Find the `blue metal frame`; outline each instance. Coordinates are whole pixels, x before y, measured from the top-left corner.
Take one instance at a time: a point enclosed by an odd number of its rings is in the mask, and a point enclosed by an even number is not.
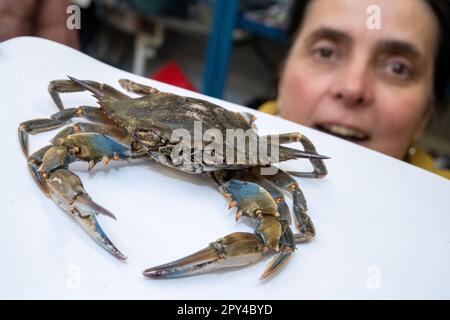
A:
[[[237,27],[241,28],[248,31],[266,38],[282,43],[287,40],[287,34],[284,30],[277,28],[269,26],[253,21],[245,18],[241,13],[238,18]]]
[[[208,47],[203,92],[207,95],[220,98],[222,96],[229,64],[232,46],[232,40],[233,31],[235,27],[239,10],[239,0],[215,0],[214,17],[212,32],[210,36]]]
[[[287,38],[286,33],[282,30],[264,25],[247,19],[240,14],[239,9],[239,0],[215,0],[214,17],[213,24],[208,46],[207,56],[204,79],[203,91],[206,95],[221,98],[223,94],[227,74],[232,51],[233,41],[233,30],[238,27],[267,38],[280,42],[284,42]]]

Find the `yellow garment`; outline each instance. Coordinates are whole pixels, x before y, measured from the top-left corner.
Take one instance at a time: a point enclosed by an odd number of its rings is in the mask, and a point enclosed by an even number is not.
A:
[[[450,170],[440,169],[436,167],[435,161],[431,155],[426,152],[421,148],[416,146],[410,147],[409,155],[406,161],[416,166],[424,169],[446,178],[450,180]]]
[[[436,167],[435,161],[431,155],[430,155],[421,148],[417,146],[413,146],[410,150],[409,154],[406,160],[409,163],[416,166],[429,171],[446,178],[450,180],[450,170],[440,169]],[[259,111],[274,115],[278,114],[278,109],[275,101],[272,100],[265,103],[259,108]]]
[[[261,111],[270,114],[274,115],[278,114],[278,109],[275,101],[273,100],[266,102],[260,106],[259,111]]]

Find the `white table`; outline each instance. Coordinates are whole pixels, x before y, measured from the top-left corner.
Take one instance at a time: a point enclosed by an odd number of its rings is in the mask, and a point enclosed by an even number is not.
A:
[[[117,222],[102,216],[99,221],[113,241],[129,258],[126,262],[118,261],[98,246],[72,219],[41,193],[29,174],[17,139],[17,126],[21,121],[47,116],[57,111],[46,90],[49,80],[62,79],[69,75],[82,79],[92,79],[118,87],[118,78],[128,78],[174,93],[204,98],[235,111],[247,110],[246,108],[136,76],[106,65],[70,48],[43,39],[24,37],[0,43],[0,109],[2,149],[0,160],[2,170],[0,227],[0,298],[139,298],[152,299],[185,298],[229,299],[389,298],[450,298],[450,183],[445,179],[384,155],[282,119],[254,111],[261,134],[297,131],[303,132],[313,140],[319,152],[332,157],[326,162],[330,174],[323,180],[298,179],[308,201],[311,216],[317,229],[317,239],[300,246],[285,269],[269,281],[259,282],[259,278],[269,259],[242,269],[179,279],[154,281],[142,277],[142,270],[186,255],[231,232],[252,230],[244,223],[234,223],[234,215],[227,211],[226,201],[212,185],[197,177],[172,171],[155,164],[111,165],[105,169],[101,164],[89,175],[86,163],[74,166],[94,200],[111,210],[117,217]],[[87,92],[63,95],[63,101],[67,106],[94,105],[95,101]],[[47,143],[54,132],[31,137],[31,149],[36,150]],[[309,169],[308,161],[295,161],[281,166],[297,170]]]

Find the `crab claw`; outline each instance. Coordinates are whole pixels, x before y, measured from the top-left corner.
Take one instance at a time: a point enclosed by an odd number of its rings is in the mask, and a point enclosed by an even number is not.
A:
[[[72,211],[76,220],[91,237],[102,247],[117,258],[125,261],[127,257],[121,253],[106,235],[100,226],[96,218],[96,214],[100,213],[112,216],[107,210],[101,207],[95,203],[91,200],[83,197],[84,196],[78,196],[74,202]]]
[[[271,276],[280,270],[290,259],[292,255],[293,250],[289,249],[287,249],[280,252],[273,258],[260,278],[260,280],[263,280]]]
[[[236,232],[226,236],[212,243],[207,247],[193,254],[167,264],[162,265],[148,269],[143,272],[144,276],[154,279],[167,279],[187,276],[214,271],[230,267],[236,267],[250,264],[260,260],[267,249],[262,240],[258,235],[251,233]]]
[[[69,213],[96,242],[107,251],[119,259],[123,260],[127,259],[115,246],[106,235],[100,226],[96,218],[96,214],[102,214],[116,219],[109,211],[92,201],[84,189],[79,177],[68,170],[64,169],[59,169],[50,174],[46,180],[50,196],[62,209]]]
[[[278,147],[279,157],[279,161],[283,161],[302,158],[323,160],[330,159],[328,156],[321,155],[316,153],[316,152],[305,151],[294,149],[287,147],[279,145]]]

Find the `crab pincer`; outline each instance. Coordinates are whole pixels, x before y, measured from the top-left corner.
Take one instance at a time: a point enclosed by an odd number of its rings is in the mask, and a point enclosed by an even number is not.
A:
[[[46,181],[50,197],[65,211],[69,213],[94,240],[107,251],[119,259],[125,260],[126,258],[116,247],[106,235],[100,226],[95,215],[102,214],[115,219],[114,215],[104,208],[94,202],[86,192],[79,177],[68,170],[64,169],[58,169],[49,175]]]
[[[226,268],[242,266],[250,264],[259,261],[267,250],[263,243],[262,239],[258,235],[251,233],[237,232],[226,236],[212,243],[207,247],[195,253],[175,261],[148,269],[143,272],[144,276],[154,279],[162,279],[175,278],[193,275],[220,270]]]

